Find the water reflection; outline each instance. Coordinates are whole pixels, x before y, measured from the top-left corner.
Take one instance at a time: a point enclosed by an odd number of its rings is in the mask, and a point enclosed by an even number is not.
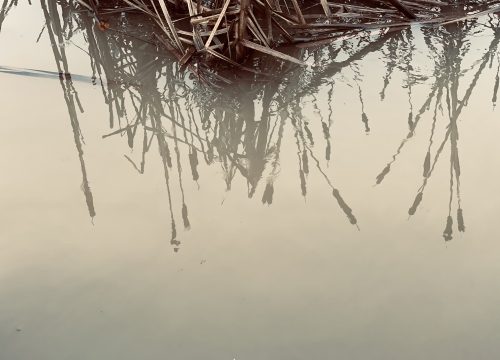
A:
[[[418,126],[422,119],[432,118],[432,125],[428,138],[428,145],[425,151],[423,163],[423,178],[412,205],[408,211],[410,217],[414,215],[422,201],[426,187],[432,176],[445,146],[450,146],[449,183],[449,202],[443,237],[447,241],[453,238],[453,219],[452,208],[456,202],[456,218],[458,231],[464,232],[465,228],[460,190],[460,167],[458,143],[459,137],[458,122],[463,109],[467,104],[476,87],[480,77],[488,65],[492,67],[494,60],[498,61],[499,28],[500,22],[496,16],[491,15],[486,23],[473,21],[457,24],[451,24],[436,28],[423,28],[424,39],[434,63],[433,81],[428,95],[417,114],[413,117],[413,101],[411,97],[411,88],[419,78],[413,75],[411,66],[411,47],[410,37],[400,39],[401,47],[410,53],[402,59],[409,59],[401,69],[408,74],[406,84],[410,106],[410,113],[408,118],[409,132],[402,141],[389,162],[376,178],[376,184],[380,184],[391,171],[391,166],[395,163],[409,141],[414,137]],[[463,63],[464,57],[468,55],[470,46],[470,37],[477,33],[478,28],[491,30],[494,34],[487,50],[470,68],[464,70]],[[398,57],[398,44],[392,47],[387,54],[389,59],[388,74],[385,79],[389,78]],[[439,112],[444,121],[448,122],[441,140],[436,140],[436,126]],[[461,86],[465,88],[465,94],[460,98],[459,91],[459,81],[466,74],[469,81],[462,81]],[[495,105],[498,89],[498,77],[496,77],[493,92],[492,100]],[[382,97],[387,83],[386,79],[381,95]],[[430,112],[430,117],[425,115]]]
[[[352,102],[359,109],[360,131],[370,134],[378,120],[370,118],[364,95],[364,75],[358,63],[369,54],[378,52],[385,66],[379,98],[385,101],[387,91],[398,73],[402,78],[408,101],[408,131],[385,166],[375,178],[376,185],[382,185],[408,144],[417,136],[427,138],[426,147],[422,149],[423,171],[414,200],[408,211],[410,217],[414,215],[423,201],[426,188],[440,162],[444,149],[450,146],[448,214],[444,214],[444,240],[451,240],[455,229],[461,232],[466,231],[460,193],[459,122],[461,114],[485,70],[496,64],[492,98],[493,105],[497,100],[500,64],[497,53],[500,38],[498,18],[494,15],[480,21],[473,19],[440,27],[409,27],[358,34],[356,39],[343,38],[332,45],[313,50],[296,47],[294,56],[313,59],[315,68],[298,68],[289,64],[275,64],[275,59],[255,59],[255,67],[273,75],[269,78],[249,72],[241,81],[224,84],[224,90],[203,83],[209,78],[220,83],[228,82],[198,63],[185,68],[165,54],[152,35],[153,24],[144,23],[135,27],[137,20],[133,14],[111,17],[105,28],[89,15],[75,9],[71,3],[41,0],[41,5],[45,19],[45,30],[50,39],[82,174],[82,189],[90,218],[97,216],[84,155],[84,139],[79,122],[79,113],[83,112],[65,48],[75,34],[83,34],[92,71],[91,82],[101,88],[103,99],[109,110],[109,132],[102,138],[123,137],[130,149],[139,150],[139,156],[123,155],[134,170],[141,174],[145,173],[150,151],[158,149],[168,198],[171,226],[170,241],[177,252],[180,244],[177,232],[179,220],[185,230],[190,228],[188,197],[184,190],[185,181],[198,181],[203,174],[199,170],[200,162],[222,166],[225,187],[229,191],[236,176],[245,178],[249,199],[258,196],[264,205],[271,205],[280,171],[280,157],[283,140],[289,128],[296,146],[297,190],[306,199],[308,192],[308,175],[314,170],[322,177],[349,223],[359,226],[355,213],[325,168],[333,163],[332,143],[333,105],[338,83],[346,83],[345,74],[350,74],[349,86],[354,87],[359,98]],[[433,62],[433,75],[427,76],[415,67],[419,50],[416,43],[422,39]],[[493,34],[487,51],[483,55],[470,53],[471,39],[480,32]],[[421,102],[414,94],[414,87],[425,83],[429,88],[427,96]],[[8,12],[16,2],[4,0],[0,13],[0,25]],[[419,125],[428,120],[432,122],[429,133],[417,132]],[[308,101],[313,109],[314,117],[304,114],[303,101]],[[327,111],[320,104],[324,91],[327,98]],[[464,58],[471,56],[477,58],[465,64]],[[180,203],[173,193],[179,191]],[[466,91],[461,96],[458,85]]]
[[[2,4],[0,8],[0,32],[2,29],[2,25],[5,19],[9,12],[13,7],[13,6],[17,5],[17,0],[13,0],[9,1],[7,0],[3,0]]]
[[[227,191],[236,175],[243,176],[247,182],[249,199],[253,197],[261,180],[266,183],[261,202],[269,205],[273,203],[274,183],[279,172],[281,146],[285,127],[289,121],[293,129],[297,150],[298,176],[302,196],[307,197],[307,179],[310,159],[331,189],[333,196],[351,224],[356,225],[357,221],[352,210],[322,168],[313,148],[314,136],[306,119],[302,116],[299,104],[301,86],[307,73],[294,73],[282,82],[256,82],[252,79],[246,79],[240,84],[234,85],[233,96],[229,97],[203,86],[189,73],[180,69],[178,64],[162,54],[139,33],[136,37],[117,32],[104,32],[96,26],[92,18],[73,13],[66,7],[42,1],[47,26],[60,76],[61,83],[74,133],[75,142],[81,164],[84,192],[90,216],[95,216],[91,190],[88,182],[82,147],[83,138],[78,125],[78,111],[82,111],[70,74],[63,44],[71,38],[71,33],[84,30],[88,44],[88,52],[94,73],[92,80],[102,88],[104,100],[109,108],[109,125],[112,131],[102,137],[125,136],[130,149],[141,147],[141,158],[137,161],[125,155],[134,169],[140,173],[145,171],[147,155],[155,140],[160,154],[168,197],[171,226],[171,242],[176,251],[178,247],[176,215],[180,214],[184,228],[190,228],[189,213],[185,198],[183,183],[188,175],[183,174],[183,161],[189,164],[191,179],[197,182],[199,178],[198,165],[200,160],[210,164],[216,162],[222,165]],[[330,123],[323,122],[323,135],[327,141],[326,159],[330,158]],[[181,194],[181,204],[174,204],[172,193],[175,182]],[[181,155],[181,144],[187,152]],[[279,70],[287,72],[283,64]],[[258,114],[257,103],[262,110]],[[115,27],[126,26],[118,23]]]

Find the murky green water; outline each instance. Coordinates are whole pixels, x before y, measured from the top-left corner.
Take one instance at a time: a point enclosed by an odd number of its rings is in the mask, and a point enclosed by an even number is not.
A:
[[[125,35],[116,29],[131,31],[124,18],[109,31],[99,30],[89,17],[44,1],[5,7],[0,16],[0,219],[0,359],[81,359],[495,359],[500,348],[500,232],[496,224],[500,206],[497,193],[500,176],[499,113],[496,105],[499,74],[499,18],[494,16],[441,27],[380,31],[321,47],[296,50],[292,54],[318,66],[312,67],[260,64],[274,79],[253,81],[250,73],[242,83],[209,89],[162,51],[134,35]]]

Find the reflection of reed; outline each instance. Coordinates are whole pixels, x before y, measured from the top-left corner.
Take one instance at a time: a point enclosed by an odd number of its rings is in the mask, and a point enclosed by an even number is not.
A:
[[[11,9],[18,4],[18,0],[3,0],[1,5],[0,6],[0,31],[2,30],[2,26],[5,19]]]
[[[488,51],[473,68],[473,80],[462,99],[457,95],[462,59],[467,52],[467,36],[474,31],[478,23],[474,20],[441,28],[423,29],[424,39],[434,59],[434,80],[427,96],[418,110],[414,110],[412,89],[425,79],[412,68],[415,49],[413,30],[409,28],[360,34],[356,42],[346,40],[312,53],[317,66],[312,70],[291,68],[289,64],[265,65],[265,58],[257,63],[270,74],[281,74],[276,80],[263,82],[261,78],[252,73],[237,84],[227,84],[224,92],[205,87],[198,78],[158,50],[150,35],[153,24],[143,23],[141,28],[127,26],[136,20],[132,14],[111,21],[112,31],[101,28],[93,17],[77,12],[65,1],[41,1],[74,136],[81,167],[84,193],[90,215],[94,218],[95,212],[83,155],[83,142],[77,114],[81,107],[69,70],[64,45],[75,33],[84,33],[95,85],[100,87],[109,112],[109,133],[102,137],[124,137],[130,149],[139,150],[123,156],[139,174],[145,173],[151,149],[157,146],[163,170],[171,227],[170,241],[176,251],[179,247],[177,219],[181,218],[185,230],[191,227],[188,208],[189,193],[184,192],[187,177],[199,183],[203,164],[219,164],[222,168],[225,187],[229,192],[236,177],[242,177],[247,185],[249,199],[260,191],[262,204],[272,204],[277,186],[285,129],[291,127],[296,148],[297,174],[297,191],[307,198],[309,176],[314,170],[325,182],[349,223],[357,226],[358,221],[333,180],[328,176],[316,151],[324,143],[324,158],[328,166],[332,161],[334,144],[331,133],[334,122],[333,100],[336,88],[335,76],[347,69],[352,75],[364,131],[368,133],[375,124],[369,124],[365,107],[363,78],[357,63],[372,52],[382,51],[387,62],[380,95],[383,99],[396,71],[403,73],[409,103],[408,134],[401,142],[391,160],[375,179],[378,185],[387,177],[427,113],[431,112],[432,125],[425,153],[422,184],[409,211],[410,216],[414,214],[423,200],[424,192],[445,147],[450,145],[450,198],[444,236],[447,240],[452,238],[453,223],[452,206],[456,200],[458,206],[456,218],[459,232],[465,230],[460,193],[460,172],[457,121],[485,67],[495,59],[500,36],[495,36]],[[302,113],[301,102],[306,97],[312,100],[312,107],[320,123],[320,127]],[[444,106],[447,110],[448,122],[443,139],[438,142],[438,113]],[[323,112],[318,105],[317,94],[320,88],[327,90],[328,112]],[[494,103],[499,84],[496,79],[493,98]],[[497,27],[491,20],[489,26],[497,34]]]
[[[435,169],[439,159],[446,145],[449,144],[450,150],[450,172],[448,212],[443,237],[447,242],[453,238],[453,222],[452,208],[456,197],[457,211],[456,217],[458,232],[465,232],[465,227],[460,190],[460,166],[458,144],[459,136],[458,121],[474,90],[480,77],[487,65],[492,63],[496,56],[500,39],[500,34],[498,23],[493,23],[491,17],[487,26],[493,31],[494,36],[486,52],[474,65],[472,69],[472,79],[461,99],[458,93],[460,79],[463,75],[462,62],[464,57],[468,52],[468,36],[474,33],[477,26],[485,26],[475,21],[470,21],[463,24],[451,24],[439,29],[424,29],[425,41],[435,61],[435,81],[432,85],[430,93],[416,116],[410,123],[410,129],[408,135],[402,141],[391,160],[376,178],[376,183],[380,184],[391,171],[391,167],[396,161],[405,146],[413,137],[416,129],[424,114],[431,109],[431,105],[434,101],[431,128],[423,164],[423,181],[409,210],[409,216],[414,215],[423,200],[425,189]],[[435,140],[438,111],[446,107],[446,115],[449,121],[443,139],[439,144],[433,156],[432,151]],[[495,80],[493,99],[495,99],[498,86]]]
[[[109,113],[110,132],[103,137],[124,136],[130,148],[141,148],[138,160],[133,155],[125,155],[126,159],[139,174],[144,173],[149,152],[154,140],[157,144],[164,173],[171,227],[170,240],[176,251],[179,246],[176,218],[178,213],[186,230],[190,227],[183,167],[189,165],[192,180],[198,183],[200,176],[200,161],[210,164],[217,161],[222,167],[228,191],[236,175],[242,176],[248,184],[248,197],[253,197],[263,180],[262,199],[263,204],[272,204],[275,191],[275,182],[280,171],[280,155],[286,124],[293,125],[298,150],[299,188],[303,196],[307,196],[307,179],[310,172],[310,158],[315,162],[316,168],[331,189],[335,200],[351,224],[358,224],[351,209],[323,170],[314,150],[315,136],[307,119],[302,115],[298,96],[309,73],[291,72],[280,81],[269,82],[264,86],[250,78],[235,86],[234,93],[228,96],[205,88],[181,69],[177,63],[159,53],[153,44],[144,41],[144,33],[133,34],[105,31],[96,26],[93,18],[72,12],[62,3],[43,4],[56,61],[60,74],[69,74],[68,64],[62,45],[71,32],[83,31],[88,44],[88,52],[94,74],[93,82],[100,85]],[[91,216],[95,214],[83,159],[82,141],[78,123],[76,107],[78,98],[69,76],[62,76],[61,81],[81,162],[85,193]],[[329,161],[331,154],[330,128],[332,123],[331,114],[329,120],[322,122],[322,135],[327,143],[325,158]],[[180,206],[176,205],[177,192],[180,196]],[[288,71],[281,65],[277,65],[283,71]],[[62,26],[58,20],[66,21]],[[133,16],[126,21],[134,21]],[[120,28],[116,23],[112,28]]]
[[[64,97],[67,107],[75,144],[79,158],[82,176],[82,188],[85,198],[89,214],[93,219],[95,212],[92,193],[90,188],[84,158],[83,145],[83,137],[80,129],[77,111],[77,105],[80,112],[83,112],[78,96],[72,82],[67,59],[64,47],[63,27],[60,21],[58,8],[55,2],[49,1],[47,6],[46,0],[41,0],[41,4],[45,18],[47,31],[50,39],[59,75],[60,82]],[[66,15],[63,10],[62,19],[68,19]],[[69,24],[65,23],[64,28]]]

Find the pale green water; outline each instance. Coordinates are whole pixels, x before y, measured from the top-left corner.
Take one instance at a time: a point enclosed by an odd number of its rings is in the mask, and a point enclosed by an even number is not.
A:
[[[0,360],[65,359],[495,359],[499,350],[500,234],[496,223],[500,205],[496,191],[500,180],[498,135],[500,121],[494,99],[498,74],[498,18],[443,28],[414,28],[386,34],[374,33],[369,41],[353,41],[295,54],[321,65],[314,68],[272,69],[278,79],[210,90],[194,82],[169,57],[137,39],[98,30],[86,16],[73,15],[74,35],[58,38],[56,8],[47,7],[49,26],[36,41],[46,19],[40,5],[12,7],[0,26],[0,169]],[[424,194],[418,208],[412,205],[418,193]],[[71,73],[71,78],[59,80],[59,71]]]

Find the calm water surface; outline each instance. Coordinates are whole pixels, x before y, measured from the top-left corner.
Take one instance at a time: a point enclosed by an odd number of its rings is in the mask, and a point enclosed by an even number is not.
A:
[[[118,19],[107,32],[99,29],[88,16],[44,0],[32,4],[0,2],[0,169],[0,358],[5,360],[112,359],[496,359],[500,350],[500,231],[498,226],[500,170],[499,112],[496,106],[499,77],[500,20],[495,16],[434,28],[418,27],[376,32],[318,47],[291,51],[317,67],[259,64],[274,77],[265,81],[248,75],[244,81],[219,88],[207,88],[160,49],[140,39],[147,30],[128,26],[129,18]]]

